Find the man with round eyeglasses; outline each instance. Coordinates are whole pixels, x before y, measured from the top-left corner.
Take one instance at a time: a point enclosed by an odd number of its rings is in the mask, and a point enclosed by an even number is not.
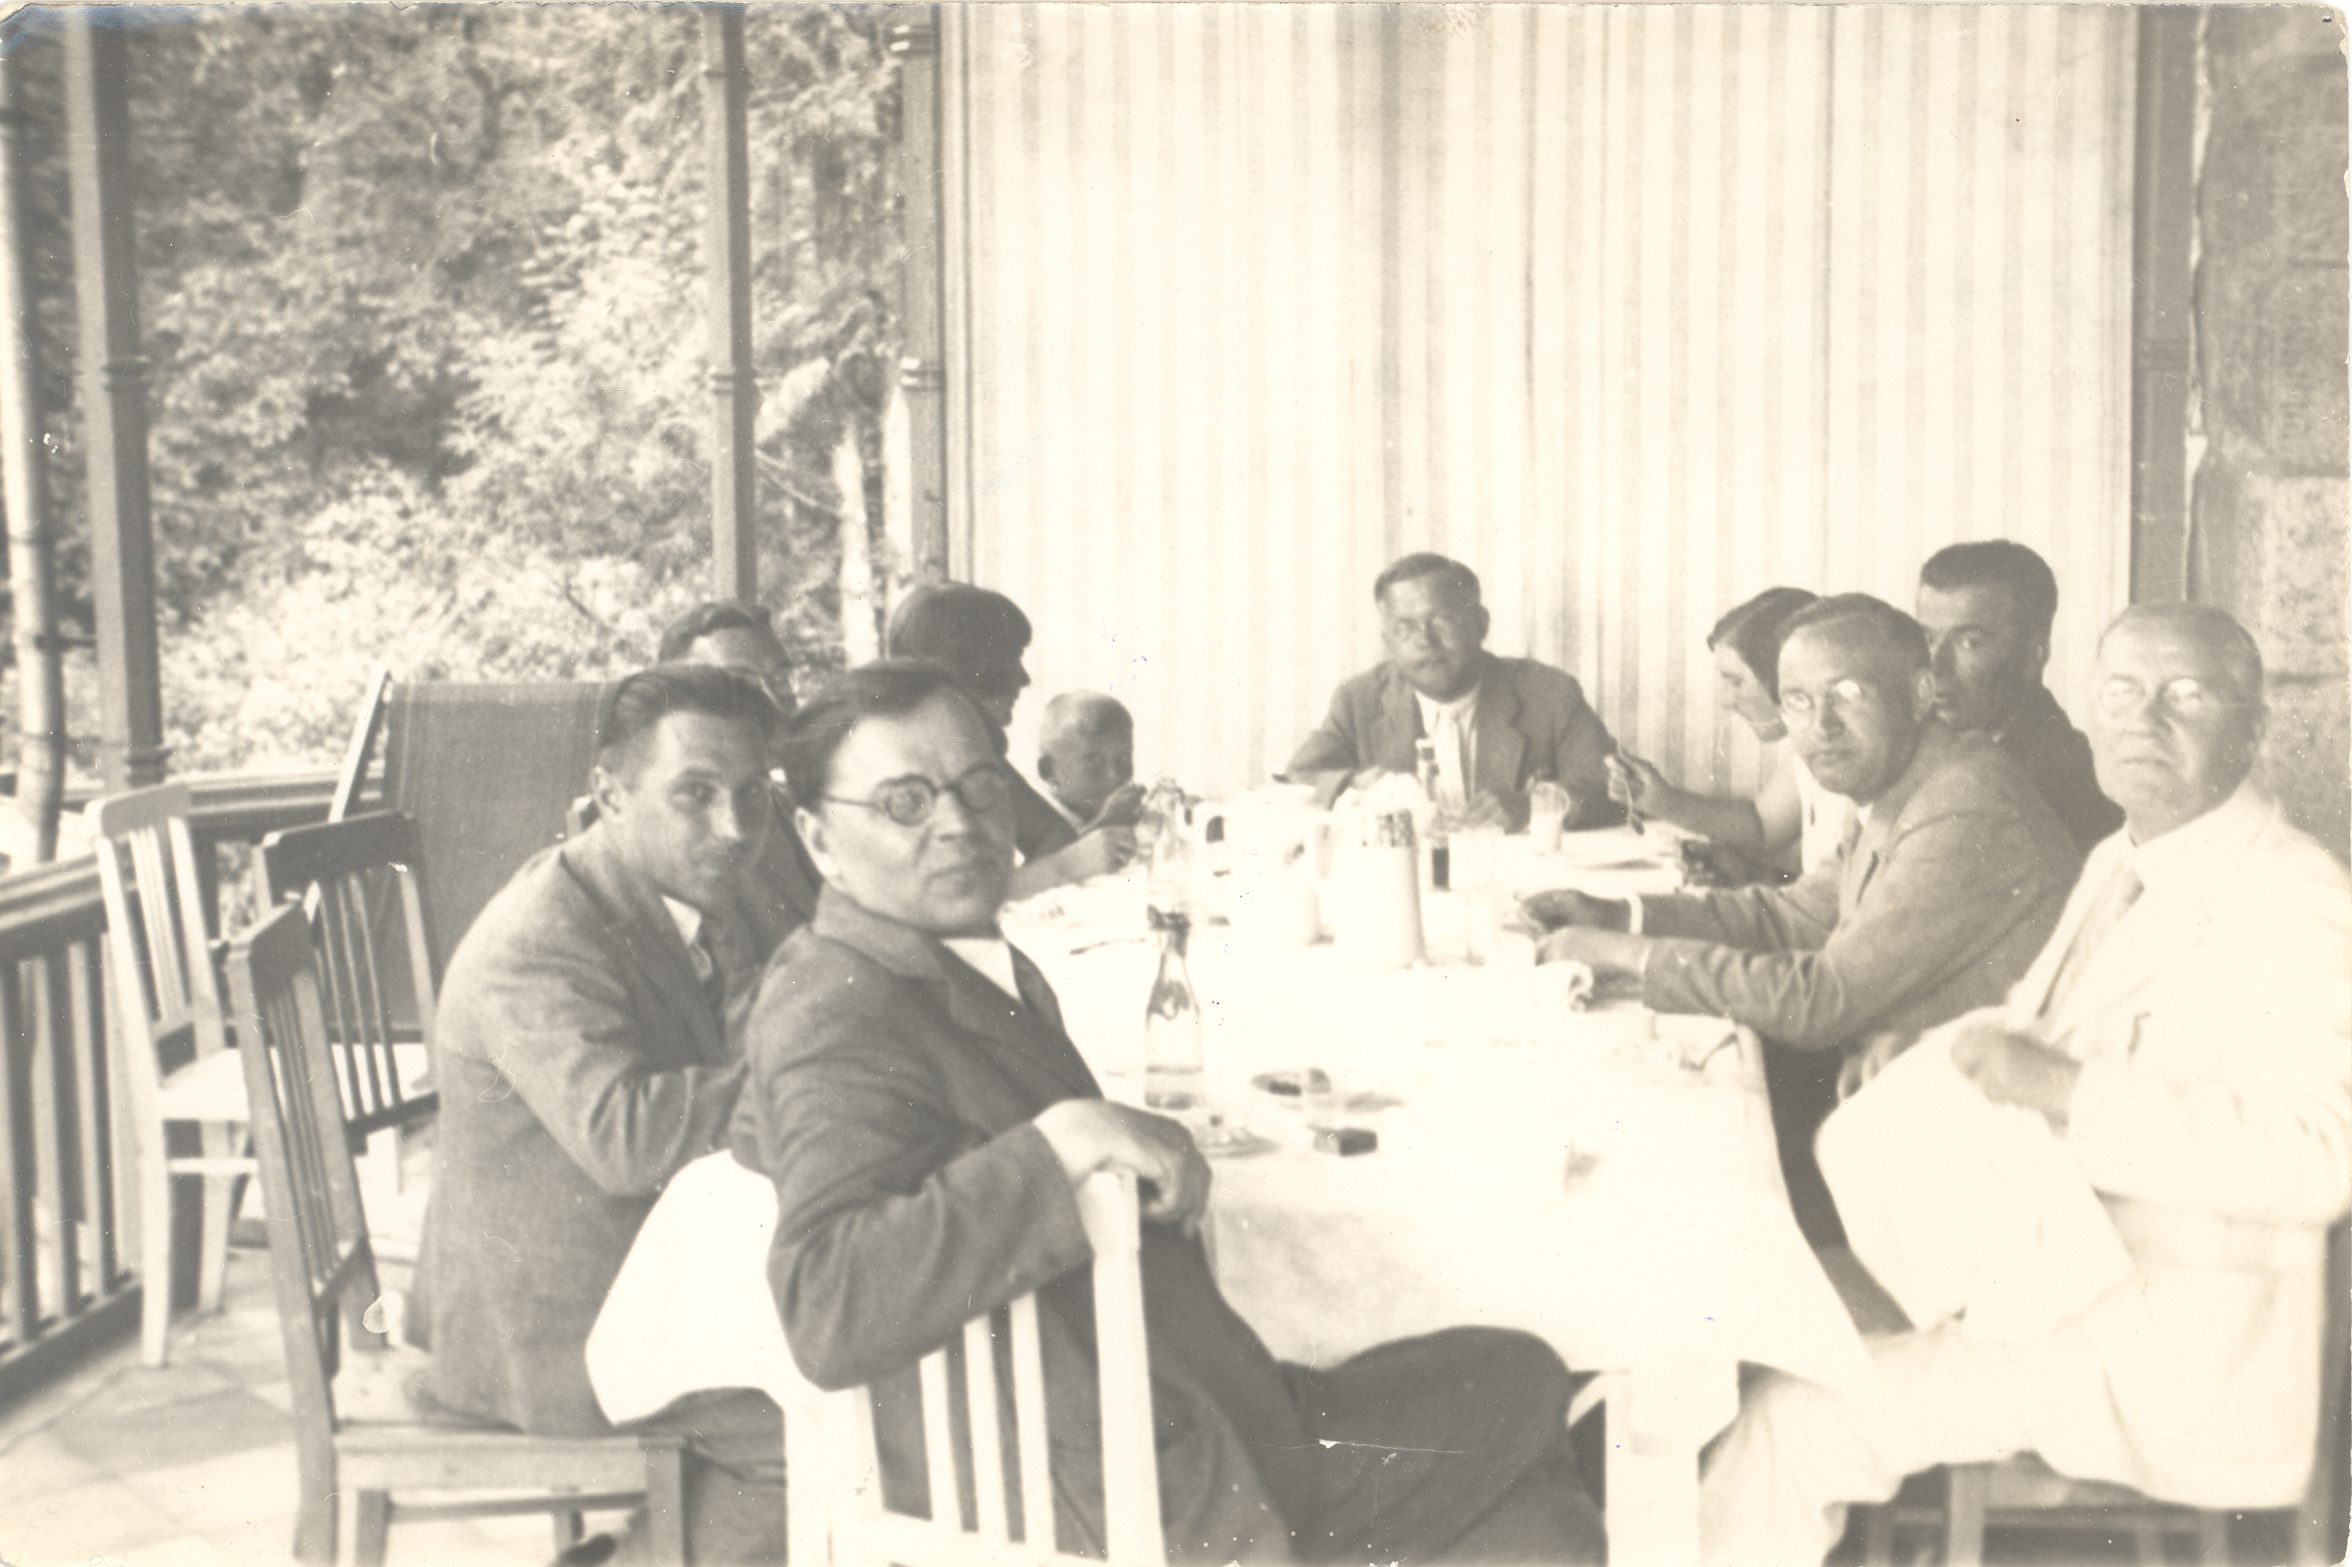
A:
[[[2071,839],[2031,782],[1997,749],[1967,744],[1934,717],[1935,685],[1921,628],[1904,612],[1864,594],[1821,599],[1791,619],[1779,658],[1780,705],[1794,747],[1823,787],[1853,800],[1858,808],[1836,856],[1791,884],[1614,902],[1563,890],[1529,898],[1526,911],[1546,928],[1544,958],[1586,962],[1601,979],[1635,985],[1652,1009],[1729,1016],[1763,1034],[1783,1162],[1800,1220],[1817,1243],[1836,1240],[1839,1228],[1812,1153],[1812,1136],[1834,1101],[1844,1062],[1902,1048],[1923,1029],[1998,998],[2023,971],[2052,928],[2080,860]]]
[[[2101,788],[2125,809],[2125,826],[2094,849],[2050,939],[2001,1005],[1972,1011],[1929,1036],[1988,1102],[2039,1116],[2102,1205],[2130,1260],[2130,1277],[2083,1305],[1998,1332],[1973,1332],[1969,1311],[1869,1343],[1877,1375],[1867,1396],[1841,1395],[1783,1374],[1766,1376],[1714,1453],[1702,1488],[1702,1555],[1720,1563],[1820,1561],[1842,1530],[1846,1504],[1889,1498],[1908,1472],[2031,1451],[2067,1477],[2125,1483],[2157,1499],[2226,1511],[2302,1504],[2312,1474],[2322,1398],[2327,1229],[2352,1206],[2352,879],[2322,847],[2290,826],[2253,775],[2266,721],[2258,646],[2218,608],[2174,604],[2127,609],[2102,638],[2090,736]],[[1946,1172],[1903,1147],[1874,1169],[1880,1190],[1944,1193]],[[1932,1249],[1941,1234],[1891,1196],[1880,1218]],[[2064,1274],[2069,1261],[2046,1242],[2011,1265],[2021,1275]]]
[[[1564,1428],[1568,1375],[1548,1346],[1523,1334],[1465,1329],[1380,1346],[1340,1366],[1314,1371],[1278,1363],[1218,1292],[1198,1236],[1211,1170],[1180,1123],[1105,1100],[1064,1030],[1050,986],[997,928],[1014,861],[1013,789],[987,720],[951,674],[927,663],[886,661],[847,672],[809,702],[787,732],[784,752],[803,835],[826,880],[816,918],[771,961],[744,1032],[752,1074],[732,1132],[737,1159],[776,1182],[779,1218],[768,1272],[788,1341],[801,1370],[822,1388],[872,1384],[885,1492],[906,1507],[923,1448],[915,1365],[973,1316],[1035,1293],[1054,1440],[1056,1519],[1025,1524],[1029,1541],[1096,1556],[1104,1549],[1098,1451],[1082,1434],[1096,1422],[1088,1248],[1072,1194],[1078,1181],[1106,1167],[1138,1176],[1144,1222],[1140,1255],[1162,1508],[1173,1561],[1598,1562],[1603,1548],[1598,1515],[1578,1484]]]

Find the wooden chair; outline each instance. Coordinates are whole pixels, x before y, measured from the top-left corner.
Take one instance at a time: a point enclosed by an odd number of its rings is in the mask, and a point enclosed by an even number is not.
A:
[[[2231,1521],[2262,1516],[2253,1510],[2201,1509],[2155,1500],[2126,1485],[2072,1479],[2056,1472],[2030,1453],[1995,1462],[1950,1466],[1910,1477],[1895,1501],[1868,1512],[1863,1560],[1877,1565],[1894,1561],[1898,1529],[1923,1528],[1939,1533],[1946,1567],[1974,1567],[1983,1560],[1987,1530],[2042,1533],[2065,1532],[2127,1536],[2142,1567],[2159,1567],[2170,1559],[2167,1542],[2179,1539],[2194,1552],[2192,1560],[2214,1567],[2231,1561]],[[2339,1223],[2328,1236],[2326,1339],[2323,1352],[2316,1462],[2304,1499],[2294,1508],[2265,1510],[2289,1541],[2295,1567],[2315,1567],[2344,1559],[2346,1517],[2347,1403],[2352,1394],[2352,1247],[2345,1224]]]
[[[823,1394],[803,1382],[784,1390],[792,1562],[854,1567],[886,1562],[908,1567],[1007,1561],[1070,1567],[1091,1560],[1055,1550],[1048,1416],[1036,1302],[1032,1294],[1010,1304],[1012,1398],[1023,1533],[1009,1530],[1006,1457],[997,1420],[970,1418],[976,1529],[964,1528],[950,1418],[950,1361],[945,1346],[923,1357],[918,1370],[924,1430],[924,1466],[933,1517],[892,1512],[884,1506],[871,1397],[865,1388]],[[1077,1195],[1092,1253],[1108,1563],[1113,1567],[1141,1567],[1165,1562],[1140,1276],[1137,1195],[1131,1175],[1107,1172],[1088,1178]],[[982,1314],[961,1330],[968,1411],[999,1408],[992,1316]]]
[[[337,1558],[337,1497],[354,1498],[356,1559],[365,1567],[383,1562],[390,1526],[404,1519],[542,1513],[555,1515],[558,1547],[578,1537],[581,1513],[643,1504],[665,1533],[653,1543],[669,1562],[683,1560],[682,1440],[675,1436],[535,1437],[511,1430],[434,1423],[409,1403],[406,1379],[428,1362],[419,1352],[388,1348],[368,1324],[379,1286],[311,949],[311,928],[298,905],[282,907],[231,945],[229,964],[234,1016],[268,1218],[271,1258],[292,1396],[300,1491],[293,1555],[306,1563]],[[429,1504],[401,1499],[419,1492],[437,1495]]]
[[[397,1134],[398,1129],[433,1115],[438,1099],[429,1082],[439,955],[430,934],[426,877],[415,825],[403,812],[381,812],[269,834],[260,847],[268,903],[299,901],[309,923],[329,1039],[336,1048],[344,1096],[345,1123],[354,1138],[364,1141],[381,1131]],[[394,994],[416,998],[414,1023],[395,1020]]]
[[[415,821],[422,857],[434,867],[427,905],[431,932],[452,952],[488,900],[531,855],[565,835],[567,809],[588,782],[604,685],[594,682],[401,682],[385,671],[375,680],[348,743],[328,819],[338,822],[369,808],[402,810]],[[413,1021],[416,1008],[410,1002],[395,1017]]]
[[[142,1352],[148,1366],[161,1366],[167,1357],[172,1288],[173,1176],[194,1175],[205,1179],[198,1269],[200,1310],[220,1307],[236,1178],[255,1167],[243,1149],[248,1110],[241,1070],[226,1037],[219,988],[207,934],[203,887],[188,826],[189,790],[175,782],[101,799],[87,808],[107,922],[107,965],[113,990],[118,1066],[135,1142],[142,1302]],[[176,1123],[197,1127],[201,1153],[174,1155],[168,1147],[168,1128]]]

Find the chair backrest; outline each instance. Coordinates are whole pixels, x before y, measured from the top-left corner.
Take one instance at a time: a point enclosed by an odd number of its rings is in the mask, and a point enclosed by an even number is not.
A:
[[[286,1350],[297,1442],[309,1446],[330,1440],[334,1428],[333,1383],[346,1337],[365,1348],[381,1344],[363,1319],[379,1293],[376,1272],[313,963],[310,928],[299,905],[281,907],[232,942],[228,963],[233,1013],[251,1107],[251,1129],[266,1207],[273,1278]]]
[[[422,854],[434,868],[427,906],[432,932],[452,953],[480,910],[530,856],[564,836],[567,809],[586,785],[594,757],[596,719],[605,687],[595,682],[476,683],[379,680],[354,730],[331,816],[340,820],[368,802],[370,778],[380,774],[380,806],[403,811],[416,822]]]
[[[116,999],[113,1014],[124,1030],[126,1066],[135,1109],[150,1110],[167,1058],[209,1054],[226,1046],[220,994],[207,933],[204,880],[199,874],[188,822],[190,796],[186,784],[170,783],[99,799],[86,808],[108,924],[108,964]]]
[[[427,904],[426,877],[414,822],[401,812],[378,812],[270,834],[260,846],[267,900],[271,905],[298,901],[308,921],[326,1028],[341,1063],[347,1122],[354,1138],[431,1113],[435,1096],[406,1092],[395,1046],[415,1040],[430,1054],[438,969]]]
[[[975,1316],[961,1331],[977,1529],[963,1528],[951,1417],[951,1361],[945,1346],[923,1357],[918,1371],[924,1431],[924,1461],[933,1516],[923,1519],[885,1509],[871,1398],[864,1388],[824,1394],[802,1383],[785,1393],[787,1430],[795,1419],[812,1425],[817,1441],[794,1451],[825,1453],[835,1466],[818,1487],[795,1487],[793,1507],[818,1504],[837,1567],[883,1560],[911,1567],[1018,1559],[1030,1563],[1075,1563],[1084,1560],[1055,1550],[1048,1411],[1036,1299],[1021,1296],[1010,1305],[1012,1401],[1024,1540],[1014,1546],[1006,1506],[1007,1461],[998,1421],[981,1413],[1000,1409],[991,1315]],[[1140,1271],[1137,1197],[1132,1175],[1104,1171],[1082,1183],[1077,1199],[1092,1251],[1107,1558],[1112,1567],[1154,1567],[1165,1560]],[[796,1517],[795,1545],[811,1527]]]

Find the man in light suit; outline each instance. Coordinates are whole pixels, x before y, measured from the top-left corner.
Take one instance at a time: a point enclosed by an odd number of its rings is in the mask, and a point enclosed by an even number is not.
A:
[[[592,786],[599,818],[586,833],[536,856],[495,896],[458,946],[439,998],[436,1070],[443,1098],[419,1279],[434,1360],[417,1392],[455,1414],[550,1435],[607,1431],[583,1358],[587,1333],[638,1228],[675,1170],[721,1145],[745,1072],[725,1028],[730,992],[738,1007],[787,925],[777,902],[748,884],[770,813],[767,771],[774,707],[755,684],[727,670],[664,664],[623,679],[606,696]],[[695,1399],[653,1423],[690,1431],[687,1507],[690,1549],[706,1562],[781,1558],[781,1516],[741,1500],[747,1475],[780,1484],[781,1432],[775,1405],[756,1393]]]
[[[997,929],[1015,852],[1011,778],[984,717],[944,670],[888,661],[849,672],[801,712],[787,736],[787,762],[803,835],[827,880],[817,916],[771,962],[745,1031],[753,1069],[733,1135],[737,1158],[774,1179],[780,1204],[769,1275],[794,1359],[819,1387],[872,1384],[886,1493],[894,1507],[925,1512],[915,1363],[973,1317],[1035,1291],[1054,1434],[1056,1520],[1037,1520],[1028,1538],[1099,1556],[1104,1545],[1087,1243],[1071,1192],[1098,1168],[1130,1170],[1143,1184],[1141,1270],[1163,1516],[1172,1558],[1202,1561],[1599,1561],[1599,1519],[1577,1482],[1564,1428],[1567,1373],[1546,1345],[1520,1334],[1467,1329],[1383,1346],[1324,1372],[1278,1364],[1217,1290],[1196,1231],[1211,1172],[1181,1124],[1105,1100],[1062,1027],[1050,986]]]
[[[1846,1502],[1884,1500],[1911,1470],[2032,1450],[2066,1475],[2128,1483],[2160,1498],[2221,1509],[2267,1507],[2299,1500],[2311,1471],[2320,1388],[2325,1228],[2352,1204],[2352,883],[2322,848],[2291,828],[2249,777],[2264,728],[2260,656],[2251,638],[2219,609],[2171,604],[2126,610],[2103,638],[2092,738],[2100,786],[2126,810],[2126,828],[2096,848],[2053,936],[2002,1008],[1972,1012],[1944,1030],[1953,1064],[1992,1101],[2041,1113],[2105,1205],[2138,1275],[2050,1330],[1994,1343],[1970,1337],[1965,1320],[1873,1342],[1879,1384],[1860,1402],[1778,1374],[1764,1383],[1713,1455],[1702,1495],[1705,1554],[1723,1563],[1818,1561],[1839,1535]]]
[[[1793,744],[1824,788],[1853,799],[1858,810],[1837,855],[1792,884],[1616,902],[1560,891],[1529,898],[1526,908],[1541,924],[1563,926],[1545,939],[1545,959],[1585,961],[1600,978],[1639,984],[1644,1002],[1657,1011],[1725,1015],[1764,1034],[1774,1115],[1793,1203],[1817,1243],[1837,1238],[1811,1142],[1834,1097],[1841,1060],[1906,1044],[1923,1029],[1998,999],[2023,972],[2052,929],[2080,860],[2069,836],[2031,782],[1995,748],[1965,743],[1934,717],[1935,686],[1921,629],[1908,615],[1864,594],[1823,598],[1791,618],[1779,658],[1780,703]]]
[[[1286,777],[1316,784],[1323,803],[1390,773],[1414,774],[1418,740],[1435,741],[1439,802],[1466,823],[1525,827],[1529,784],[1545,777],[1566,787],[1572,799],[1569,827],[1598,826],[1622,819],[1622,808],[1608,796],[1605,766],[1614,744],[1572,675],[1531,659],[1498,657],[1483,649],[1489,623],[1476,574],[1440,555],[1419,552],[1399,559],[1377,577],[1374,592],[1389,660],[1340,684],[1324,722],[1305,739],[1287,767]]]

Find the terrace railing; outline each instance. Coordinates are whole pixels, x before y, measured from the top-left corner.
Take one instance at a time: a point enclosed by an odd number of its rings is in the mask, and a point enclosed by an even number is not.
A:
[[[105,925],[94,861],[85,856],[0,877],[0,1256],[0,1407],[40,1380],[136,1327],[143,1281],[135,1272],[134,1140],[119,1122],[117,1043],[108,1024]],[[191,824],[211,886],[207,888],[216,938],[254,913],[257,899],[244,867],[253,847],[271,830],[324,820],[336,775],[319,773],[193,777]],[[173,1252],[193,1254],[193,1239]]]

